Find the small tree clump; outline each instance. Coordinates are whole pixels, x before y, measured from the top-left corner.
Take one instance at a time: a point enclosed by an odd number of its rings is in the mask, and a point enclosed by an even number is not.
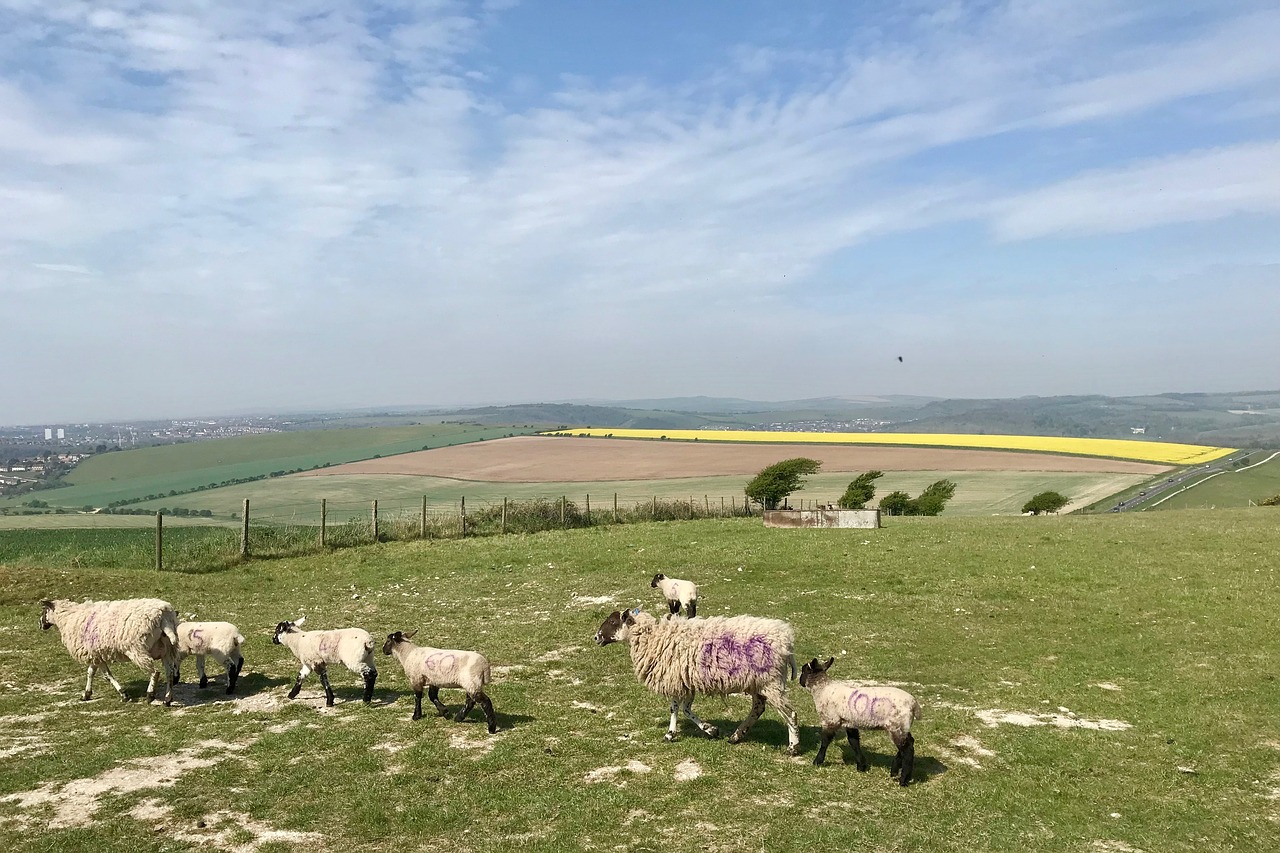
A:
[[[1033,496],[1022,508],[1022,512],[1037,515],[1044,513],[1056,513],[1069,503],[1069,498],[1055,491],[1046,491]]]
[[[911,498],[906,492],[898,491],[893,492],[883,498],[878,506],[883,515],[909,515],[936,516],[940,514],[956,490],[956,484],[952,481],[944,479],[935,482],[929,486],[916,498]]]
[[[744,490],[749,499],[760,504],[767,510],[776,509],[783,500],[803,484],[803,477],[817,473],[821,464],[818,460],[804,457],[798,457],[780,461],[764,468],[747,484]]]
[[[883,472],[874,470],[860,475],[851,482],[837,504],[841,509],[864,509],[874,496],[875,490],[875,480],[883,476]]]
[[[1280,506],[1280,493],[1257,502],[1259,506]]]

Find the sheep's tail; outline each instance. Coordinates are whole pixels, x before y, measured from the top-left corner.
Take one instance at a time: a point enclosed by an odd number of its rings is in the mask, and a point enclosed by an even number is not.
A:
[[[178,619],[176,612],[171,608],[167,608],[162,612],[161,621],[161,631],[167,642],[165,649],[163,650],[162,661],[171,679],[178,668],[180,656],[177,631]]]
[[[919,701],[913,699],[913,703],[911,711],[911,716],[914,721],[922,718],[922,711]]]
[[[794,653],[789,653],[787,656],[787,661],[789,666],[790,676],[789,680],[795,680],[797,676],[797,672],[796,661]]]

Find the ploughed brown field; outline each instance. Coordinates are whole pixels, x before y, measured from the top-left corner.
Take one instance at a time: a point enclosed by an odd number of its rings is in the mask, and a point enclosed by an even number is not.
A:
[[[777,461],[802,456],[820,460],[823,472],[908,471],[1006,471],[1159,474],[1170,466],[1113,459],[1002,451],[854,445],[701,443],[597,438],[521,436],[410,453],[336,466],[299,475],[304,476],[398,474],[508,483],[585,482],[612,480],[646,480],[752,474]]]

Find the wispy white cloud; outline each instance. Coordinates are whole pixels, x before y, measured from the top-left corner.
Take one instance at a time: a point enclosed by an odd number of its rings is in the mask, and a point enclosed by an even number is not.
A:
[[[1157,4],[1015,2],[906,9],[882,20],[830,13],[843,37],[815,44],[732,41],[676,83],[592,75],[582,60],[541,98],[516,57],[491,55],[485,40],[509,10],[506,3],[383,4],[298,2],[249,7],[167,5],[138,0],[99,7],[64,0],[0,0],[0,292],[103,302],[89,323],[161,313],[179,345],[195,336],[244,342],[274,332],[257,355],[273,365],[314,353],[314,338],[386,350],[406,359],[448,358],[485,337],[501,342],[498,354],[608,339],[619,349],[583,376],[600,383],[646,351],[713,353],[783,320],[796,330],[855,322],[859,311],[814,311],[797,296],[813,289],[876,290],[875,282],[845,279],[850,255],[947,227],[987,226],[1003,245],[1061,235],[1120,234],[1163,226],[1277,213],[1275,101],[1280,14],[1266,4],[1193,12],[1190,26]],[[390,376],[374,397],[464,397],[462,382],[413,386]],[[531,388],[555,397],[522,362],[519,376],[487,397]],[[884,321],[883,337],[901,336],[902,324]],[[565,386],[558,396],[605,392]],[[1174,115],[1194,102],[1195,123]],[[76,289],[79,269],[96,273]]]

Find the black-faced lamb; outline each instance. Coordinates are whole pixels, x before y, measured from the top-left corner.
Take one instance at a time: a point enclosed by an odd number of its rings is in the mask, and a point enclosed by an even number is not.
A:
[[[318,674],[325,692],[327,706],[334,705],[335,697],[327,675],[328,664],[340,663],[363,679],[365,688],[363,702],[367,704],[371,701],[377,674],[373,654],[375,642],[366,630],[355,628],[309,631],[300,630],[305,621],[305,616],[295,622],[281,621],[276,627],[272,643],[286,645],[301,664],[298,676],[287,698],[293,699],[299,694],[304,678],[313,670]]]
[[[914,738],[910,731],[912,721],[921,717],[920,703],[909,693],[896,687],[881,685],[862,685],[830,678],[827,673],[835,658],[820,663],[816,658],[802,666],[800,684],[811,693],[822,727],[821,745],[813,764],[823,765],[829,744],[842,727],[845,731],[859,771],[864,772],[869,768],[860,744],[859,729],[882,730],[888,732],[897,749],[890,773],[891,778],[898,775],[901,786],[907,786],[914,771]]]
[[[740,743],[770,702],[786,720],[788,732],[788,755],[798,752],[799,734],[796,716],[786,692],[788,673],[795,673],[793,628],[784,621],[751,616],[696,618],[665,618],[660,621],[638,609],[624,612],[614,611],[601,625],[594,640],[601,646],[616,642],[629,642],[635,676],[650,690],[670,699],[670,724],[664,739],[675,740],[679,709],[708,737],[719,737],[718,729],[695,716],[690,707],[696,694],[723,696],[739,692],[753,697],[751,711],[729,738],[729,743]]]
[[[439,688],[461,688],[465,693],[465,703],[454,719],[461,723],[478,702],[486,718],[489,734],[497,731],[496,718],[491,700],[482,688],[491,681],[490,663],[482,654],[473,651],[442,649],[416,645],[410,641],[417,631],[406,632],[396,631],[388,635],[382,650],[385,655],[394,655],[401,665],[415,696],[415,704],[412,720],[422,719],[422,699],[425,686],[429,699],[442,716],[448,716],[449,710],[438,698]]]
[[[660,589],[672,614],[678,614],[683,606],[688,617],[696,616],[698,593],[698,588],[695,582],[674,578],[668,578],[662,573],[656,573],[651,583],[651,587]]]
[[[146,695],[148,701],[154,700],[160,673],[154,668],[157,661],[162,663],[166,691],[163,702],[167,707],[172,701],[172,678],[177,666],[177,615],[170,603],[157,599],[136,599],[76,602],[59,599],[43,600],[39,625],[44,630],[57,625],[63,643],[73,659],[87,666],[87,679],[82,699],[86,701],[92,697],[94,674],[100,669],[125,702],[129,697],[109,669],[109,663],[119,660],[130,661],[150,675]]]
[[[245,639],[234,624],[223,621],[204,622],[181,622],[178,626],[178,668],[186,657],[195,655],[200,688],[205,688],[208,683],[205,667],[205,657],[210,656],[225,668],[228,683],[226,694],[233,694],[244,663],[241,649]],[[180,671],[175,667],[174,678],[175,684],[180,678]]]

